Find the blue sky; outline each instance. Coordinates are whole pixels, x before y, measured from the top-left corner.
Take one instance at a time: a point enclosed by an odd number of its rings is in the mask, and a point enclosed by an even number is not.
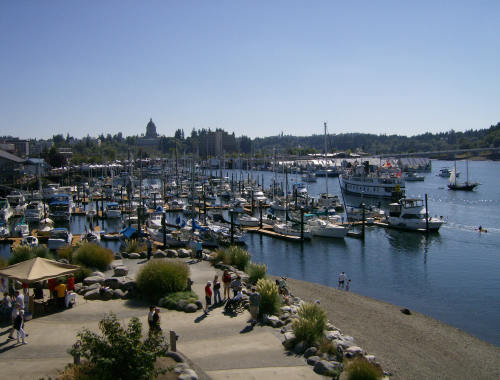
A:
[[[179,127],[189,134],[193,128],[221,128],[237,136],[262,137],[283,133],[301,136],[323,133],[323,122],[328,122],[329,133],[353,132],[410,135],[432,132],[486,128],[500,121],[500,1],[152,1],[0,1],[0,135],[9,134],[23,138],[49,138],[58,132],[78,137],[121,132],[126,136],[144,133],[149,119],[153,117],[158,133],[172,136]]]

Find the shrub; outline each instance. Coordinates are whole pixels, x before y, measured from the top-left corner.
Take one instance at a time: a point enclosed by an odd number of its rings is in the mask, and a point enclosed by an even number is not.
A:
[[[150,295],[152,299],[157,299],[168,294],[183,291],[187,288],[187,279],[190,273],[189,267],[184,261],[173,259],[150,260],[141,268],[136,277],[136,285],[142,293]]]
[[[13,248],[13,252],[11,257],[8,260],[8,265],[12,265],[26,261],[34,258],[33,251],[32,247],[18,245]]]
[[[228,250],[227,254],[228,256],[228,260],[230,265],[234,265],[238,269],[244,272],[251,258],[251,254],[247,251],[240,247],[236,246],[231,246]]]
[[[92,275],[93,271],[89,268],[82,266],[81,270],[80,270],[74,274],[75,282],[76,283],[83,282],[83,279]]]
[[[251,262],[249,262],[248,264],[247,271],[248,275],[249,273],[249,279],[250,283],[254,284],[260,279],[264,279],[266,275],[267,271],[267,267],[264,263],[259,264]]]
[[[0,257],[0,269],[2,269],[8,266],[8,264],[7,260],[5,260],[1,255]]]
[[[170,310],[174,310],[179,300],[185,300],[189,303],[194,303],[198,300],[198,296],[192,291],[184,291],[182,292],[178,292],[172,293],[165,297],[162,303],[162,306]]]
[[[91,362],[93,367],[88,368],[95,374],[90,378],[108,380],[120,379],[127,380],[145,379],[149,380],[155,379],[161,374],[171,371],[174,367],[154,369],[156,357],[166,356],[168,349],[168,344],[164,342],[163,334],[150,334],[146,340],[142,342],[142,325],[137,317],[133,317],[126,328],[120,324],[116,315],[112,313],[98,324],[103,336],[100,336],[89,330],[85,329],[76,335],[80,340],[81,346],[67,350],[70,355],[79,354]]]
[[[145,243],[141,243],[140,241],[136,239],[133,239],[128,241],[128,245],[125,247],[124,251],[130,253],[135,253],[145,251],[147,250],[147,247]]]
[[[382,374],[381,369],[376,367],[375,365],[367,360],[363,357],[358,357],[351,360],[346,363],[346,367],[345,371],[347,375],[346,380],[376,380],[380,378]]]
[[[303,303],[297,312],[299,318],[293,321],[293,328],[297,341],[304,341],[311,345],[320,342],[322,339],[325,328],[328,321],[327,313],[325,309],[316,303]]]
[[[57,259],[59,260],[61,259],[65,259],[68,260],[71,264],[72,260],[72,256],[74,249],[70,246],[66,246],[59,248],[57,251]]]
[[[78,265],[82,265],[88,267],[96,268],[100,270],[105,270],[107,266],[114,260],[114,254],[112,250],[101,246],[95,243],[84,243],[74,252],[73,259],[74,263]]]
[[[318,346],[318,349],[319,353],[325,354],[336,355],[337,351],[336,348],[332,342],[332,341],[329,340],[325,338],[323,338],[320,342]]]
[[[49,253],[49,250],[48,250],[46,245],[40,245],[37,247],[32,248],[34,257],[38,257],[48,259],[53,259],[53,255]]]
[[[214,260],[210,261],[211,266],[212,265],[214,265],[219,261],[221,261],[229,265],[228,256],[225,250],[221,249],[216,249],[215,251]]]
[[[80,365],[68,364],[65,368],[63,372],[59,373],[57,379],[60,380],[89,380],[96,379],[98,375],[95,369],[93,364],[90,362],[84,362]]]
[[[259,310],[260,315],[269,314],[271,315],[276,313],[282,305],[282,301],[281,297],[278,292],[278,287],[274,281],[263,279],[259,279],[257,282],[257,291],[261,296],[261,301],[260,305]]]

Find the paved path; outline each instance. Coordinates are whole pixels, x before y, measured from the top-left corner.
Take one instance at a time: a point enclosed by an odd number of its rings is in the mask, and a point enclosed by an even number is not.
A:
[[[168,330],[173,330],[180,336],[176,348],[214,380],[225,379],[261,379],[286,380],[319,378],[305,362],[303,358],[287,354],[282,347],[280,335],[271,328],[260,324],[251,327],[248,310],[236,315],[224,315],[220,306],[212,310],[209,316],[205,316],[201,310],[193,314],[189,314],[161,309],[162,328],[168,337]],[[76,340],[76,333],[85,327],[98,332],[98,322],[111,310],[127,323],[132,316],[140,317],[143,326],[147,326],[146,318],[148,310],[148,303],[134,300],[84,301],[81,296],[77,301],[76,307],[34,319],[26,324],[26,330],[29,334],[28,345],[22,346],[15,341],[6,341],[9,328],[4,326],[0,331],[0,379],[39,379],[44,376],[54,378],[57,374],[56,368],[61,369],[73,359],[65,352]],[[207,281],[211,281],[217,272],[221,279],[221,273],[205,262],[196,263],[186,260],[190,264],[193,289],[204,303],[204,288]],[[144,260],[136,261],[123,259],[124,263],[134,272]]]

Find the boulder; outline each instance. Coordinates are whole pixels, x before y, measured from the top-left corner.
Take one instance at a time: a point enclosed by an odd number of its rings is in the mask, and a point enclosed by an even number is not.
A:
[[[121,255],[123,258],[130,258],[130,254],[126,252],[122,252]]]
[[[203,309],[203,305],[201,301],[199,300],[198,299],[195,303],[196,307],[197,305],[198,310],[199,310]]]
[[[193,370],[189,369],[186,369],[180,373],[178,380],[198,380],[198,376],[197,375]]]
[[[123,258],[122,254],[118,253],[114,253],[116,254],[114,255],[116,260],[121,260]]]
[[[293,331],[289,332],[284,333],[284,337],[285,341],[287,341],[295,339],[295,335]]]
[[[281,330],[281,332],[282,334],[293,331],[293,326],[290,324],[286,324],[288,325],[283,326]]]
[[[293,321],[293,315],[292,317],[288,319],[283,322],[285,325],[290,325],[290,327]]]
[[[342,336],[343,340],[354,343],[354,338],[350,336],[344,335],[346,336]]]
[[[113,270],[113,268],[111,264],[108,264],[107,266],[106,264],[105,271],[109,271]]]
[[[104,277],[96,276],[91,276],[84,279],[83,282],[86,285],[100,284],[104,281]]]
[[[178,253],[174,250],[168,250],[165,255],[167,256],[165,257],[172,258],[176,258],[178,257]]]
[[[342,364],[337,362],[318,361],[314,366],[314,372],[320,375],[322,375],[328,372],[340,372],[342,368]]]
[[[125,294],[121,289],[115,289],[114,291],[113,298],[118,299],[123,299],[123,298]]]
[[[316,347],[309,347],[304,353],[304,358],[306,358],[306,359],[317,355],[317,351],[318,351]],[[312,364],[309,363],[307,364],[313,365],[316,363]]]
[[[362,355],[363,351],[360,347],[356,346],[352,346],[344,350],[344,353],[347,353],[354,354],[354,356],[361,353]]]
[[[328,341],[332,341],[336,339],[342,339],[342,335],[337,331],[324,331],[324,336]]]
[[[288,320],[286,319],[290,318],[290,315],[288,313],[284,313],[281,317],[280,319],[283,321]]]
[[[179,258],[186,258],[190,257],[191,251],[190,251],[186,249],[182,248],[177,251],[177,253]],[[168,251],[167,252],[168,254]]]
[[[184,312],[189,313],[193,313],[197,311],[198,310],[198,306],[192,302],[185,307]]]
[[[281,327],[283,326],[283,322],[277,317],[273,315],[264,315],[263,317],[263,321],[265,325],[268,325],[274,327],[274,328]]]
[[[89,300],[97,300],[101,299],[100,290],[98,289],[93,289],[93,290],[86,292],[84,296],[84,299]]]
[[[117,289],[121,288],[121,286],[120,282],[122,281],[124,281],[119,278],[108,278],[107,280],[106,278],[102,284],[104,286],[109,287],[113,289]]]
[[[92,274],[92,276],[98,276],[102,278],[106,278],[105,277],[104,273],[103,273],[99,271],[94,271]]]
[[[222,262],[218,262],[214,264],[214,268],[217,269],[221,269],[222,265]]]
[[[140,254],[136,253],[130,253],[129,258],[132,259],[139,259],[141,258]]]
[[[184,311],[186,307],[188,304],[187,300],[179,300],[176,305],[176,310],[179,311]]]
[[[75,293],[79,293],[80,291],[83,287],[84,286],[83,283],[77,283],[76,282],[75,287],[74,289]]]
[[[115,268],[114,269],[114,275],[117,276],[126,276],[128,273],[128,269],[124,266],[119,266]]]
[[[302,341],[300,342],[299,342],[295,345],[294,350],[293,350],[296,355],[300,355],[304,353],[309,347],[308,343],[303,341]]]
[[[96,289],[100,289],[101,285],[98,283],[96,283],[86,287],[85,290],[88,291]]]
[[[123,265],[123,260],[118,260],[116,259],[110,264],[113,269],[119,266],[123,266],[124,264]]]
[[[120,298],[123,300],[127,300],[131,298],[131,295],[129,291],[124,291],[123,294],[124,295]]]
[[[108,288],[103,292],[102,296],[102,300],[106,300],[104,301],[111,300],[113,298],[114,294],[114,290],[110,288]]]
[[[124,290],[130,290],[134,288],[135,288],[135,280],[128,278],[126,278],[121,281],[120,280],[121,289]]]
[[[179,374],[183,372],[185,369],[189,369],[189,365],[186,363],[180,363],[174,366],[174,372]]]
[[[318,356],[309,356],[311,357],[307,357],[307,364],[312,366],[316,366],[314,365],[322,359]]]
[[[376,357],[373,355],[366,355],[364,356],[366,360],[373,363],[376,362]]]
[[[139,253],[141,259],[146,259],[147,257],[147,252],[145,251],[143,251]]]
[[[341,334],[342,333],[341,330],[336,327],[330,323],[327,323],[326,328],[327,331],[337,331]]]
[[[284,306],[280,308],[281,311],[285,313],[290,313],[291,311],[291,307],[289,306]]]
[[[184,363],[185,361],[183,357],[178,353],[176,352],[168,351],[165,356],[165,357],[169,357],[173,359],[178,363]]]
[[[69,261],[67,259],[61,258],[63,259],[59,259],[58,262],[65,264],[69,264]]]
[[[166,258],[167,256],[168,255],[164,252],[160,250],[157,250],[155,254],[154,253],[154,258]]]

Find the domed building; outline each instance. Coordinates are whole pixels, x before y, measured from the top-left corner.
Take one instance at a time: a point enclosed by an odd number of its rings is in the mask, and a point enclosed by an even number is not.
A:
[[[152,120],[152,118],[150,118],[150,120],[147,125],[146,128],[146,134],[138,138],[137,137],[136,145],[139,146],[149,146],[158,145],[160,140],[160,136],[158,134],[156,130],[156,126]]]

